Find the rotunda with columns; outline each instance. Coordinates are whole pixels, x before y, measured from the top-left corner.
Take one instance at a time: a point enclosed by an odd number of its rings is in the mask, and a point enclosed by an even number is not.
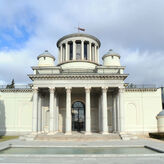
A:
[[[104,62],[102,66],[99,63],[99,49],[101,44],[98,38],[91,35],[79,33],[67,35],[57,40],[58,55],[59,61],[57,65],[54,65],[54,56],[47,51],[47,50],[38,56],[38,66],[32,67],[34,74],[29,75],[29,76],[33,82],[33,87],[34,91],[33,96],[33,133],[45,133],[52,134],[60,132],[67,134],[72,134],[73,131],[83,132],[87,135],[96,132],[107,134],[110,132],[120,132],[124,130],[124,127],[122,123],[124,120],[123,113],[123,98],[122,94],[124,91],[124,81],[127,76],[124,72],[125,67],[120,65],[120,56],[112,50],[109,50],[102,58]]]
[[[143,85],[125,84],[124,80],[129,76],[124,72],[125,66],[122,66],[120,60],[121,58],[119,54],[111,49],[107,50],[105,54],[99,54],[99,50],[101,45],[100,41],[94,36],[83,33],[76,33],[64,36],[57,41],[58,54],[52,54],[47,50],[37,56],[38,63],[32,67],[33,73],[28,75],[32,82],[31,86],[21,87],[15,85],[15,88],[0,86],[0,135],[11,135],[28,134],[27,139],[32,136],[32,139],[47,139],[49,135],[54,135],[49,138],[59,138],[63,136],[67,139],[75,137],[73,136],[65,137],[64,135],[73,135],[81,137],[81,134],[88,135],[98,132],[101,139],[104,134],[112,137],[126,139],[129,134],[134,134],[139,133],[143,135],[152,132],[163,131],[162,127],[164,118],[160,112],[162,108],[161,95],[161,89],[157,88],[153,85]],[[96,137],[93,134],[88,138]],[[101,55],[103,61],[99,61]],[[58,62],[54,61],[58,58]],[[158,130],[157,128],[158,121]]]

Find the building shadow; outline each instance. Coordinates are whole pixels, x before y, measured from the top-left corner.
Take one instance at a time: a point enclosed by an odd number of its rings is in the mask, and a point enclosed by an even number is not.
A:
[[[5,135],[6,133],[6,121],[5,108],[4,101],[2,100],[0,100],[0,137]]]

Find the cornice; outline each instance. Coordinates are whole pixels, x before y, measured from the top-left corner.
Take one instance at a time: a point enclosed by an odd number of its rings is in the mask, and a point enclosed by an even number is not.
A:
[[[33,89],[29,88],[24,89],[24,88],[20,89],[0,89],[0,92],[33,92]]]
[[[58,46],[56,47],[59,47],[59,43],[66,39],[77,37],[85,37],[90,38],[94,40],[98,43],[99,47],[101,46],[101,43],[99,39],[94,36],[88,34],[82,33],[74,33],[72,34],[66,35],[61,38],[58,40],[56,45]]]
[[[111,75],[107,74],[41,74],[35,75],[29,74],[31,75],[28,75],[31,80],[39,79],[40,81],[40,79],[45,80],[49,79],[53,80],[51,79],[62,80],[71,80],[73,79],[78,80],[76,79],[89,80],[93,79],[96,80],[106,80],[110,79],[111,80],[115,80],[120,79],[118,80],[123,80],[129,75],[127,74],[109,74]]]
[[[153,91],[153,92],[157,91],[157,88],[126,88],[125,91],[128,92],[139,92],[137,91],[144,92]]]

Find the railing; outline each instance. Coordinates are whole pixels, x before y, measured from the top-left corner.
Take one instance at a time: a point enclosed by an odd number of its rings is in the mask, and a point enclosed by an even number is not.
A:
[[[14,85],[14,87],[13,88],[7,87],[9,85],[0,85],[0,89],[28,89],[32,88],[31,85]]]
[[[140,88],[156,88],[156,85],[152,84],[131,84],[133,83],[129,84],[125,87],[130,89],[137,88],[139,89]]]

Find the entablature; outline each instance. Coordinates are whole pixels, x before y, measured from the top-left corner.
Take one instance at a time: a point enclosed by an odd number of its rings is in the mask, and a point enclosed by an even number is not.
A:
[[[45,79],[62,79],[67,80],[71,79],[72,81],[72,79],[77,80],[77,79],[86,80],[96,79],[103,80],[109,80],[107,79],[114,80],[118,79],[123,80],[125,80],[127,78],[128,74],[102,74],[92,73],[88,74],[76,73],[72,74],[74,73],[69,74],[67,73],[63,74],[65,73],[61,74],[33,74],[35,75],[30,74],[28,75],[31,80],[35,80],[40,79],[44,80]]]

